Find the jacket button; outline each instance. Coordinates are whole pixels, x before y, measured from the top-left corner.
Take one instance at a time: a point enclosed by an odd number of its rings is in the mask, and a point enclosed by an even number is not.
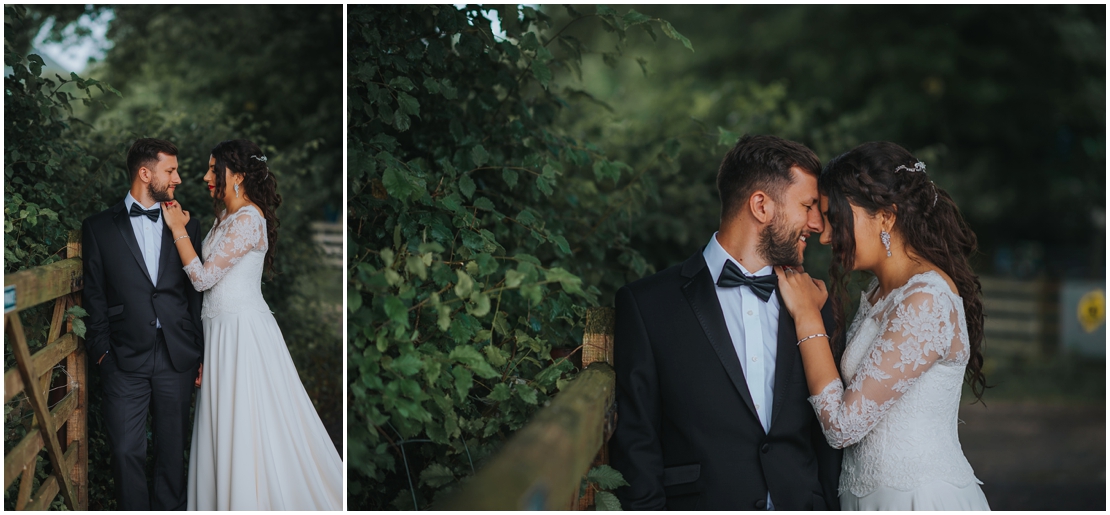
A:
[[[156,293],[155,292],[152,296],[153,299],[154,297],[154,299],[158,298],[158,294]]]
[[[761,446],[761,452],[765,454],[769,452],[770,448],[769,444],[766,444],[766,443]]]
[[[151,320],[150,323],[151,326],[155,326],[156,325],[156,321],[155,320]]]
[[[757,501],[756,500],[755,505],[754,505],[756,509],[761,510],[765,510],[767,505],[766,501],[767,500],[761,499]]]

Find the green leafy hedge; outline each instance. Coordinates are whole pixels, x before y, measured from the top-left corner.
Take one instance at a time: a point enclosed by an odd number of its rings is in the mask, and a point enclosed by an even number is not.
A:
[[[609,157],[603,145],[556,123],[560,113],[590,96],[563,83],[592,50],[563,30],[582,21],[597,23],[623,41],[627,30],[644,30],[654,38],[658,31],[690,48],[691,44],[668,23],[630,10],[622,15],[603,5],[587,15],[566,7],[570,20],[555,28],[549,15],[525,6],[350,6],[348,12],[348,250],[349,508],[354,509],[425,509],[470,474],[559,389],[575,368],[570,359],[552,359],[552,348],[576,348],[581,340],[585,308],[598,304],[599,295],[649,271],[643,257],[628,245],[627,221],[654,191],[644,172],[677,155],[677,144],[655,146],[639,168]],[[614,65],[620,53],[620,42],[604,59]],[[499,19],[503,34],[492,32],[490,19]]]

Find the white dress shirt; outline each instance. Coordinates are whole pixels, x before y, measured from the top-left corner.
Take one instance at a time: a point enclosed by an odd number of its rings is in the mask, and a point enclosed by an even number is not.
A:
[[[139,207],[148,210],[158,208],[159,216],[157,221],[152,221],[146,216],[130,216],[130,221],[152,283],[156,284],[158,277],[158,264],[160,256],[160,250],[164,224],[161,215],[161,203],[155,202],[153,207],[147,207],[140,204],[129,192],[125,198],[125,210],[129,215],[132,204],[139,204]],[[161,328],[160,321],[156,319],[156,327]]]
[[[756,277],[774,274],[772,266],[766,266],[754,273],[749,271],[720,245],[715,232],[709,243],[703,251],[703,256],[710,271],[732,343],[743,369],[744,376],[759,419],[765,433],[769,431],[774,390],[775,371],[777,352],[777,335],[780,307],[777,295],[773,294],[766,302],[762,301],[746,286],[723,288],[716,285],[726,261],[731,260],[745,276]],[[768,509],[774,509],[768,492]]]

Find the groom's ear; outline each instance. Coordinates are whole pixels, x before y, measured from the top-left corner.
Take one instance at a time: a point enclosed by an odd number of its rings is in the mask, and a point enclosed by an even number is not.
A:
[[[756,190],[749,198],[747,206],[756,220],[763,224],[770,223],[774,217],[775,203],[769,194],[761,190]]]
[[[140,180],[145,183],[150,183],[152,179],[153,173],[151,169],[146,166],[141,166],[136,174],[136,178]]]

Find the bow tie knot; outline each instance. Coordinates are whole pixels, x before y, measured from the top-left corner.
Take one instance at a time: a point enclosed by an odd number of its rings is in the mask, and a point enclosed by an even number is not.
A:
[[[717,282],[717,286],[725,288],[741,286],[748,286],[755,295],[763,301],[767,302],[777,286],[777,276],[773,273],[769,275],[757,277],[751,277],[744,275],[737,265],[730,260],[725,263],[720,276]]]
[[[130,217],[143,216],[148,217],[151,221],[156,223],[159,219],[161,212],[161,210],[157,208],[146,210],[142,208],[136,203],[132,203],[129,213]]]

